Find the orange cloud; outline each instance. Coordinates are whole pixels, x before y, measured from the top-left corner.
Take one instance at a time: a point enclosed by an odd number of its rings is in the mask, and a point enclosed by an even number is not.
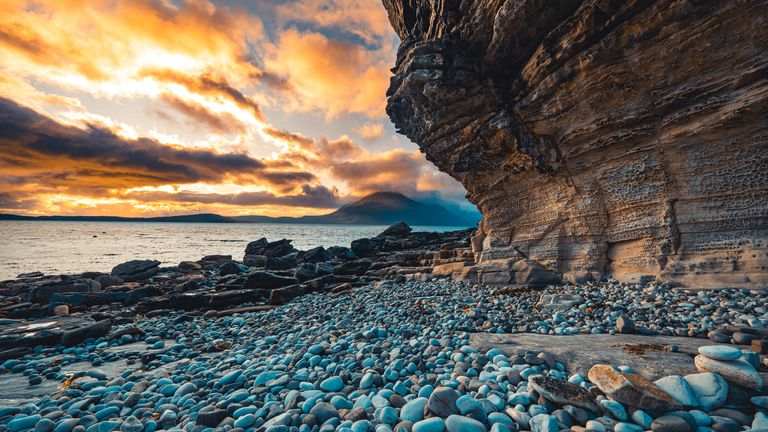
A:
[[[383,132],[383,124],[366,124],[355,130],[363,138],[369,140],[373,140],[382,136]]]
[[[89,190],[97,194],[109,189],[129,188],[201,182],[216,183],[228,181],[267,186],[283,192],[288,191],[315,180],[315,176],[309,172],[292,169],[285,161],[275,164],[240,153],[219,153],[211,150],[187,148],[162,144],[150,138],[127,139],[102,126],[88,124],[83,129],[62,124],[6,99],[0,98],[0,166],[5,176],[24,178],[27,183],[34,183],[80,191]]]
[[[301,33],[293,28],[281,33],[277,45],[266,55],[265,64],[267,68],[287,77],[293,88],[291,109],[299,111],[309,111],[316,110],[326,113],[330,119],[342,113],[360,113],[372,117],[384,117],[385,95],[389,82],[389,73],[387,64],[377,53],[368,51],[362,46],[330,39],[319,33]]]
[[[383,7],[380,0],[300,0],[286,2],[277,8],[279,18],[284,21],[293,22],[309,23],[321,28],[339,29],[359,37],[369,44],[380,43],[387,39],[393,39],[395,35],[389,23],[386,11]]]

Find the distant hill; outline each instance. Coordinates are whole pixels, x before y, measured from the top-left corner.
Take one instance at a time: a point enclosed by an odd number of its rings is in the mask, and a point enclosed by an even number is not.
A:
[[[120,222],[177,222],[200,223],[295,223],[318,224],[355,224],[388,225],[403,221],[410,225],[447,226],[474,226],[479,220],[457,215],[436,204],[429,204],[413,200],[400,193],[390,192],[377,192],[352,203],[343,206],[334,212],[324,215],[296,217],[243,216],[229,217],[213,214],[198,214],[147,218],[102,216],[22,216],[10,214],[0,214],[0,220],[65,221]]]
[[[419,202],[411,199],[400,193],[392,192],[377,192],[364,197],[357,201],[343,206],[334,212],[324,215],[291,218],[287,217],[273,218],[262,216],[243,216],[233,218],[240,221],[270,223],[304,223],[327,224],[358,224],[389,225],[399,221],[403,221],[410,225],[457,226],[475,226],[477,220],[456,215],[439,205]]]
[[[97,216],[22,216],[10,214],[0,214],[0,220],[21,220],[44,221],[80,221],[103,222],[176,222],[199,223],[238,223],[239,221],[229,217],[208,213],[210,214],[197,214],[147,218],[133,217]]]

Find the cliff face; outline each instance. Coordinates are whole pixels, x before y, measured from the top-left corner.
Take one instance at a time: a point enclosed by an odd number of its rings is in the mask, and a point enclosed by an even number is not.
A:
[[[667,0],[383,0],[392,25],[402,40],[388,95],[387,112],[400,131],[418,144],[431,162],[463,183],[485,218],[473,243],[476,258],[484,264],[530,258],[574,281],[606,272],[625,282],[653,277],[693,288],[764,287],[768,284],[768,102],[768,7],[763,1]]]

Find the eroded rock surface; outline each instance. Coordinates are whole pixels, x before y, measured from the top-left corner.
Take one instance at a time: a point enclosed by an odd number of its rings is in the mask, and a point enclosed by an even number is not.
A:
[[[392,24],[402,41],[388,95],[388,113],[400,131],[417,143],[430,161],[463,183],[485,218],[472,244],[478,261],[533,259],[574,281],[609,273],[623,282],[652,278],[697,288],[764,287],[768,280],[768,125],[767,32],[768,6],[758,0],[725,2],[676,0],[582,1],[507,0],[473,1],[427,0],[383,0]]]

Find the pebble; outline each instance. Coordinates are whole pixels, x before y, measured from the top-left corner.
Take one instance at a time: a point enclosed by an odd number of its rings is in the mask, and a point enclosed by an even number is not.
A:
[[[727,361],[740,359],[739,358],[743,355],[740,349],[731,346],[721,345],[710,345],[708,346],[703,346],[698,348],[698,352],[702,355],[711,359]]]
[[[654,420],[651,426],[651,430],[654,432],[693,432],[693,429],[687,421],[680,417],[672,415],[665,415]]]

